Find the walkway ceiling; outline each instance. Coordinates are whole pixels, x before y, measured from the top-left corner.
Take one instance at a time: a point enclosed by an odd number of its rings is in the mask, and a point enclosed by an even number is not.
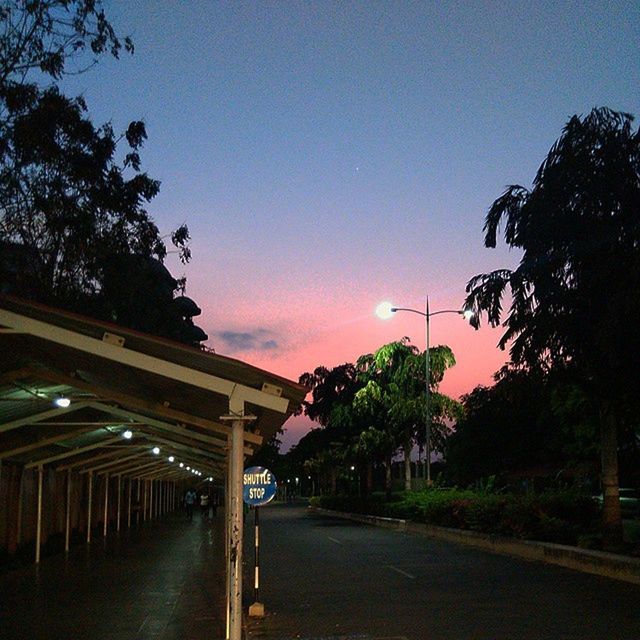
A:
[[[202,478],[223,478],[228,450],[230,406],[234,415],[256,416],[247,422],[245,433],[245,456],[249,456],[278,430],[303,399],[306,392],[303,386],[240,361],[16,298],[0,295],[0,459],[32,467],[45,466],[63,470],[168,479],[191,479],[187,466],[202,472]],[[68,407],[56,407],[54,400],[64,397],[72,400]],[[132,431],[131,439],[123,438],[124,431]],[[157,445],[161,454],[151,452]]]

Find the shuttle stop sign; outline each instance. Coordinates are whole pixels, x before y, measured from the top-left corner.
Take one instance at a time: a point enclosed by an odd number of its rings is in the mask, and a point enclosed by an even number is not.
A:
[[[266,504],[275,497],[277,488],[277,483],[274,475],[267,469],[263,467],[252,467],[245,469],[243,477],[243,499],[246,504],[254,506],[260,506]]]

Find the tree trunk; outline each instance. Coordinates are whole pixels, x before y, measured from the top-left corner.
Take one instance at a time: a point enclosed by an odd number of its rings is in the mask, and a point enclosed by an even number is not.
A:
[[[601,412],[600,438],[601,442],[601,478],[603,501],[602,521],[603,533],[603,544],[605,548],[612,548],[622,543],[622,524],[619,497],[618,474],[617,427],[617,420],[613,413],[605,410]]]
[[[409,434],[405,434],[405,440],[403,448],[404,454],[404,465],[405,483],[404,481],[406,491],[411,491],[412,488],[411,483],[411,460],[410,456],[412,447],[412,442],[411,438]]]
[[[391,495],[392,481],[392,459],[390,455],[385,463],[385,490],[388,497]]]
[[[373,465],[372,461],[367,463],[366,477],[366,481],[367,495],[371,495],[373,488]]]

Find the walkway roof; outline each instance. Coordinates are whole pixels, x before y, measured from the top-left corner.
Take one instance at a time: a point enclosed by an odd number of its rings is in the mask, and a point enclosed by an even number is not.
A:
[[[59,470],[71,469],[127,476],[181,479],[187,466],[200,471],[204,476],[222,477],[227,456],[230,413],[256,416],[245,428],[245,455],[250,455],[279,429],[303,399],[306,391],[301,385],[252,366],[244,362],[10,296],[0,296],[0,459],[23,464],[28,468],[47,465]],[[64,397],[72,400],[68,408],[55,406],[54,399]],[[126,430],[134,432],[131,439],[122,438]],[[161,455],[151,453],[154,446],[160,447]]]

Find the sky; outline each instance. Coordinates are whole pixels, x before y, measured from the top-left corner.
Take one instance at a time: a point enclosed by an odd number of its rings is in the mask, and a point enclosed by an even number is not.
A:
[[[466,283],[476,274],[517,265],[520,255],[504,246],[484,249],[482,227],[488,208],[510,183],[527,186],[569,117],[603,106],[640,115],[640,3],[600,1],[415,2],[383,1],[235,1],[105,0],[104,7],[118,34],[132,36],[137,51],[116,61],[104,58],[88,72],[66,79],[64,91],[85,96],[94,122],[110,121],[118,132],[134,119],[144,119],[149,137],[142,153],[143,169],[162,182],[161,192],[147,207],[164,234],[186,222],[192,234],[192,261],[184,267],[172,254],[166,263],[175,277],[187,276],[187,293],[203,310],[197,320],[217,353],[237,358],[293,380],[321,365],[332,368],[406,335],[424,350],[424,319],[413,313],[399,313],[385,322],[373,314],[381,300],[423,311],[428,294],[431,311],[462,308]],[[456,399],[479,384],[488,384],[509,355],[496,347],[502,331],[484,326],[478,332],[453,313],[431,318],[431,345],[449,344],[457,359],[440,388]],[[284,450],[296,442],[311,424],[301,417],[287,421]]]

